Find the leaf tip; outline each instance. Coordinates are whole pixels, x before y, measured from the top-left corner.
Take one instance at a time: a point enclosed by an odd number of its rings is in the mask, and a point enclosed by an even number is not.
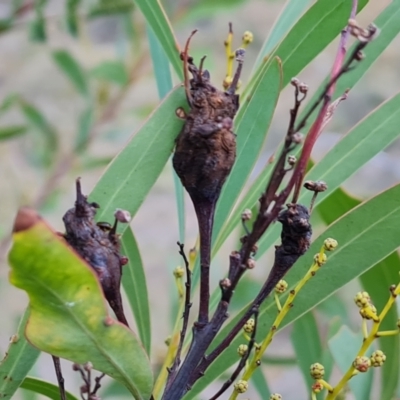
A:
[[[23,208],[20,208],[15,219],[13,228],[13,232],[15,233],[26,230],[30,228],[34,225],[41,219],[37,212],[34,210],[30,208],[26,207],[21,207]]]

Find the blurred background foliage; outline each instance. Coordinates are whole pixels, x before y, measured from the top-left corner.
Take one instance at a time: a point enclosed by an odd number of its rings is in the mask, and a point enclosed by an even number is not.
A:
[[[2,307],[0,330],[0,351],[5,352],[9,336],[13,334],[26,303],[25,294],[9,287],[7,279],[6,255],[13,218],[19,206],[28,204],[38,209],[56,229],[63,230],[61,217],[74,201],[74,178],[81,176],[85,192],[89,193],[109,162],[124,146],[128,139],[143,123],[168,90],[156,84],[149,45],[153,33],[132,0],[0,0],[0,187],[1,193],[0,222],[0,303]],[[192,54],[196,59],[207,53],[206,65],[216,83],[223,80],[225,71],[225,55],[223,45],[229,21],[233,23],[237,46],[243,31],[252,30],[255,42],[248,48],[242,81],[247,81],[260,48],[285,3],[281,0],[164,0],[163,6],[170,20],[177,39],[181,45],[194,28],[200,30],[192,42]],[[171,166],[167,166],[132,223],[139,244],[148,279],[153,331],[153,363],[161,363],[164,355],[163,341],[170,332],[176,298],[172,283],[171,271],[180,261],[174,244],[179,236]],[[349,100],[339,108],[328,130],[317,144],[313,157],[317,162],[339,138],[370,111],[398,91],[400,56],[400,42],[397,37],[351,92]],[[343,185],[353,196],[364,198],[386,188],[400,180],[400,145],[397,141],[369,162]],[[295,362],[290,336],[296,326],[286,330],[277,338],[267,361],[269,379],[291,400],[305,387]],[[291,88],[282,91],[266,144],[259,162],[260,167],[270,157],[285,132],[292,95]],[[329,71],[336,48],[336,42],[326,48],[298,77],[309,84],[312,93]],[[353,314],[345,308],[359,284],[353,282],[320,306],[320,311],[328,316],[338,315],[351,326]],[[240,295],[234,298],[233,308],[239,309],[253,294],[252,281],[265,274],[260,270],[245,278]],[[372,21],[390,2],[371,0],[358,19],[363,26]],[[49,356],[42,355],[32,374],[55,382],[54,374]],[[191,205],[187,202],[186,243],[191,246],[196,241],[197,227]],[[215,263],[221,268],[213,270],[216,279],[224,272],[226,256],[237,238],[232,238],[223,248]],[[42,398],[21,389],[14,398],[21,399]],[[67,381],[78,381],[78,377],[69,374],[70,366],[65,362]],[[285,383],[289,378],[299,383],[291,389]],[[172,70],[172,84],[179,84],[179,78]],[[115,396],[115,385],[108,389],[109,399]],[[300,0],[304,9],[313,2]],[[323,332],[327,330],[326,324],[320,327]],[[169,311],[165,312],[165,304],[169,304]]]

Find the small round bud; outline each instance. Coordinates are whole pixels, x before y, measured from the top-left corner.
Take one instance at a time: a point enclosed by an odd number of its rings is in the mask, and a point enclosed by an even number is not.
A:
[[[322,379],[324,376],[325,372],[324,367],[322,364],[318,363],[315,363],[310,366],[310,373],[313,379]]]
[[[18,342],[19,341],[19,337],[18,334],[15,334],[11,336],[9,342],[10,344],[14,344]]]
[[[88,362],[84,364],[84,367],[85,371],[90,372],[93,368],[93,364],[90,362]]]
[[[246,44],[252,43],[254,38],[253,33],[249,31],[245,31],[242,38],[243,43]]]
[[[358,292],[354,298],[354,301],[359,308],[362,308],[366,306],[371,303],[371,299],[368,293],[364,291],[365,292]]]
[[[375,306],[371,303],[370,303],[365,306],[361,308],[359,312],[362,317],[363,318],[368,320],[372,320],[371,319],[377,322],[379,321],[379,318],[376,313],[377,311]]]
[[[303,186],[308,190],[315,192],[323,192],[327,190],[327,184],[323,181],[313,181],[309,180],[309,181],[304,182]]]
[[[292,135],[292,139],[293,143],[297,144],[301,144],[303,142],[304,136],[302,133],[298,132],[297,132]]]
[[[245,324],[243,327],[243,330],[247,333],[252,333],[254,330],[255,324],[255,320],[252,318],[250,318]]]
[[[73,363],[72,366],[73,371],[79,371],[80,369],[80,365],[76,363]]]
[[[185,271],[183,267],[179,266],[174,269],[173,274],[175,278],[182,278],[184,275]]]
[[[276,284],[275,288],[275,292],[279,293],[280,294],[284,293],[287,289],[288,288],[288,284],[285,280],[281,280]]]
[[[308,92],[308,85],[302,82],[299,85],[299,89],[300,93],[305,94]]]
[[[297,158],[293,155],[289,155],[287,160],[289,165],[291,166],[295,165],[296,161],[297,163]]]
[[[225,278],[220,281],[220,286],[221,288],[226,289],[230,287],[231,285],[231,280],[229,278]]]
[[[234,384],[234,387],[237,392],[241,393],[245,393],[247,391],[248,387],[248,382],[244,380],[240,380]]]
[[[164,340],[164,343],[168,346],[170,346],[172,338],[173,337],[169,336]]]
[[[362,61],[365,57],[364,51],[363,53],[361,50],[359,51],[355,54],[355,60],[358,61]]]
[[[373,352],[370,358],[371,362],[371,365],[374,367],[379,367],[383,365],[386,360],[386,355],[380,350],[378,350]]]
[[[273,393],[272,395],[271,393],[269,400],[281,400],[283,399],[282,395],[277,393]]]
[[[320,266],[324,265],[327,261],[327,257],[325,253],[324,252],[321,256],[320,253],[316,253],[314,257],[314,262]]]
[[[323,384],[321,382],[317,381],[312,385],[311,389],[312,387],[312,392],[316,393],[320,393],[324,388]]]
[[[324,241],[324,249],[327,251],[331,251],[335,249],[338,245],[338,243],[335,239],[329,238]]]
[[[88,393],[88,386],[85,384],[80,387],[80,392],[81,394]]]
[[[128,257],[124,256],[120,256],[120,265],[123,266],[127,264],[128,264],[129,260]]]
[[[239,346],[237,350],[238,354],[242,357],[246,355],[248,350],[248,345],[243,344],[239,345]]]
[[[291,83],[290,81],[291,85],[292,85],[296,87],[300,84],[300,82],[298,78],[294,77],[291,79]]]
[[[249,209],[245,209],[242,213],[241,217],[242,221],[247,221],[251,219],[252,217],[252,211]]]
[[[131,213],[130,215],[129,211],[120,209],[117,208],[115,212],[114,211],[114,216],[117,220],[117,221],[122,223],[126,223],[130,222],[131,218]]]
[[[371,361],[368,357],[364,356],[359,356],[353,361],[353,365],[356,370],[360,372],[367,372],[369,368],[371,365]]]
[[[248,269],[254,269],[256,265],[256,263],[254,259],[253,258],[249,258],[246,263],[247,270]]]
[[[230,86],[233,80],[233,77],[231,76],[226,76],[223,82],[223,85],[224,89],[228,89]]]

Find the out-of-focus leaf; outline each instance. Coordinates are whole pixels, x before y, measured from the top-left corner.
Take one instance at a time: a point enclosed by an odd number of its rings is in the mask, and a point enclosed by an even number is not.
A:
[[[271,64],[265,66],[249,100],[246,100],[239,113],[238,120],[235,125],[237,136],[237,154],[235,163],[229,176],[224,185],[221,195],[217,204],[214,226],[214,236],[217,242],[215,246],[217,249],[227,237],[217,238],[221,228],[226,221],[230,213],[256,162],[265,140],[272,117],[276,106],[282,83],[282,73],[281,64],[279,59],[275,59]]]
[[[20,126],[16,125],[14,126],[0,127],[0,141],[7,140],[13,138],[18,137],[26,133],[27,132],[27,128],[26,126],[18,125]]]
[[[45,149],[42,156],[45,164],[49,164],[53,162],[58,148],[58,137],[56,129],[55,129],[40,111],[39,109],[32,104],[20,99],[19,103],[21,108],[21,110],[29,124],[41,135],[45,143]]]
[[[161,172],[165,164],[171,155],[175,140],[182,126],[182,121],[177,118],[175,114],[176,108],[186,104],[183,88],[177,88],[171,92],[151,115],[145,123],[131,139],[120,153],[114,159],[100,179],[89,198],[97,202],[102,206],[98,213],[98,220],[106,219],[108,215],[112,215],[116,208],[128,210],[133,216],[140,206]],[[121,233],[127,227],[121,227]]]
[[[397,252],[394,252],[376,265],[371,269],[360,276],[360,280],[363,287],[370,295],[378,311],[382,310],[387,301],[389,294],[388,289],[392,284],[396,284],[399,280],[400,258]],[[392,399],[396,389],[398,381],[400,358],[400,339],[398,335],[383,337],[379,338],[379,348],[387,355],[387,359],[382,369],[382,390],[380,394],[380,400],[388,400]],[[334,193],[325,200],[318,208],[319,211],[324,221],[329,224],[353,208],[361,202],[351,197],[339,188]],[[381,324],[381,330],[391,330],[397,324],[398,314],[394,306],[389,312]]]
[[[329,340],[328,344],[332,355],[337,365],[343,374],[345,373],[352,364],[363,341],[362,335],[353,333],[347,326],[342,326],[338,333]],[[370,368],[367,373],[359,374],[349,381],[349,385],[356,399],[357,400],[369,400],[371,395],[371,387],[372,385],[374,368]]]
[[[267,380],[264,374],[263,373],[261,368],[257,368],[254,372],[252,378],[252,382],[261,399],[268,399],[271,393],[270,389],[269,388]]]
[[[67,28],[69,32],[72,36],[77,37],[78,33],[79,21],[79,16],[78,11],[81,0],[67,0],[66,3],[66,22]]]
[[[21,388],[32,391],[39,394],[43,395],[51,399],[56,400],[60,400],[60,392],[59,387],[46,381],[31,377],[27,377],[21,384]],[[78,398],[73,395],[66,390],[66,400],[78,400]]]
[[[143,14],[148,25],[150,26],[174,69],[179,79],[183,79],[182,65],[179,56],[179,46],[176,40],[169,20],[159,0],[133,0]]]
[[[122,238],[122,251],[124,255],[128,257],[129,263],[123,268],[122,284],[131,306],[135,319],[141,341],[148,355],[150,355],[151,345],[151,336],[150,315],[148,295],[145,272],[137,243],[132,231],[130,227],[124,231]]]
[[[288,292],[294,288],[297,282],[301,279],[312,264],[313,255],[319,251],[325,239],[330,237],[338,240],[339,246],[329,257],[328,261],[297,295],[296,300],[296,306],[292,308],[280,327],[282,329],[313,308],[343,286],[372,267],[393,252],[400,244],[400,204],[398,200],[400,195],[400,184],[360,205],[335,222],[314,241],[305,256],[301,257],[284,279],[289,283]],[[211,365],[203,379],[198,381],[186,397],[185,400],[193,399],[212,381],[237,361],[236,347],[242,342],[240,337],[233,341],[227,350]],[[272,298],[268,298],[260,308],[258,332],[259,337],[266,335],[272,324],[276,314],[274,311],[276,306]],[[227,334],[243,312],[229,321],[217,336],[215,343],[219,343]],[[285,294],[281,300],[285,302]],[[243,310],[249,309],[247,305]]]
[[[273,48],[277,45],[282,38],[298,19],[309,5],[310,1],[287,0],[286,3],[270,30],[270,32],[261,49],[257,57],[254,67],[258,66],[266,55],[271,52]]]
[[[85,109],[81,114],[79,120],[78,131],[75,140],[75,151],[79,153],[83,151],[86,147],[88,142],[89,136],[93,123],[94,115],[94,111],[91,105]]]
[[[35,16],[30,25],[30,37],[33,41],[42,42],[46,41],[47,37],[46,32],[46,22],[44,14],[44,9],[48,1],[49,0],[36,0],[34,3]]]
[[[68,78],[80,94],[87,96],[89,95],[89,91],[86,73],[71,54],[65,50],[57,50],[52,53],[53,58],[58,67],[59,67]]]
[[[45,352],[82,364],[90,360],[94,368],[107,374],[125,385],[137,400],[148,400],[152,389],[152,374],[149,361],[144,350],[133,332],[115,320],[108,314],[105,299],[98,280],[93,271],[34,211],[27,209],[20,209],[14,226],[13,243],[9,258],[11,268],[10,279],[11,283],[27,292],[30,302],[30,314],[25,333],[30,343]]]
[[[0,105],[0,115],[9,110],[13,105],[18,104],[19,98],[19,97],[17,94],[13,93],[11,94],[10,94],[5,97]]]
[[[108,156],[102,157],[93,157],[87,156],[89,157],[84,157],[82,161],[81,162],[81,167],[85,170],[95,169],[99,168],[103,168],[109,164],[113,159],[113,157],[106,157]]]
[[[115,14],[127,14],[132,12],[134,5],[132,0],[98,0],[90,3],[90,6],[88,10],[88,17],[92,18],[102,16],[107,16]]]
[[[6,400],[11,399],[18,388],[24,380],[26,376],[35,363],[40,353],[40,351],[30,345],[24,335],[25,329],[29,314],[29,309],[25,311],[25,312],[20,322],[17,333],[11,337],[10,344],[5,356],[0,364],[0,374],[2,378],[0,381],[0,398]]]
[[[128,74],[126,70],[125,65],[120,61],[105,61],[91,70],[91,74],[94,78],[114,83],[118,85],[123,86],[127,84],[129,80]]]
[[[298,362],[298,365],[303,375],[307,387],[311,387],[313,380],[310,374],[310,366],[314,363],[321,362],[322,354],[322,346],[320,336],[314,315],[312,312],[308,312],[294,322],[291,334],[291,341],[293,345]]]

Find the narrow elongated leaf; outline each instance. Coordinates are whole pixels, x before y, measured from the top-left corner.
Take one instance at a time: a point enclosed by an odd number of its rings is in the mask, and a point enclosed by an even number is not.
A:
[[[46,381],[31,377],[27,377],[21,384],[21,388],[32,391],[39,394],[43,395],[51,399],[56,400],[60,400],[60,392],[59,387]],[[78,398],[66,391],[66,400],[78,400]]]
[[[12,398],[14,394],[25,378],[35,363],[40,353],[41,352],[28,343],[24,335],[25,329],[29,314],[29,309],[25,311],[25,312],[20,322],[18,330],[16,335],[12,336],[9,347],[4,358],[1,362],[0,367],[0,375],[2,378],[0,381],[0,398],[7,400]]]
[[[335,189],[375,155],[379,152],[384,149],[400,135],[400,93],[385,102],[362,120],[329,151],[320,162],[313,167],[306,176],[306,179],[313,180],[320,180],[325,181],[330,189],[318,196],[316,204],[320,203]],[[263,254],[279,236],[279,227],[276,225],[270,228],[259,244],[259,255]],[[306,203],[310,197],[310,193],[303,191],[299,199],[299,203]],[[375,140],[379,134],[379,141]]]
[[[58,138],[56,130],[41,112],[32,104],[20,99],[19,103],[22,111],[26,119],[35,129],[39,133],[44,137],[48,150],[54,153],[58,148]]]
[[[400,258],[397,252],[394,252],[376,265],[371,269],[360,276],[360,281],[365,291],[369,293],[378,311],[382,310],[387,301],[389,295],[388,288],[397,282],[399,278],[398,272],[400,267]],[[400,358],[400,338],[397,334],[393,336],[383,337],[379,338],[379,348],[387,355],[387,359],[382,369],[382,390],[380,394],[380,400],[388,400],[392,399],[396,389],[398,381]],[[320,205],[318,209],[324,221],[329,224],[361,202],[351,197],[340,189],[338,189]],[[381,330],[392,330],[397,323],[398,315],[396,308],[394,306],[389,312],[381,324]]]
[[[237,153],[236,160],[231,172],[225,184],[217,205],[214,227],[214,235],[217,236],[223,224],[229,215],[235,202],[246,182],[256,162],[267,134],[277,102],[281,88],[282,80],[282,71],[279,59],[275,59],[272,63],[264,66],[259,81],[255,87],[250,99],[245,102],[240,111],[239,120],[235,127],[237,135]]]
[[[314,363],[322,361],[322,346],[320,336],[314,315],[312,312],[308,312],[300,318],[295,321],[293,325],[293,329],[291,333],[291,341],[293,345],[300,369],[303,375],[307,388],[311,387],[313,380],[310,374],[310,366]]]
[[[148,294],[145,274],[142,261],[136,240],[130,227],[124,231],[122,238],[122,250],[124,255],[128,257],[129,261],[127,265],[123,267],[122,284],[129,301],[134,314],[139,336],[148,355],[150,355],[151,345],[151,337],[150,316]]]
[[[120,61],[105,61],[90,71],[91,76],[97,79],[106,81],[114,83],[120,86],[123,86],[127,84],[129,80],[128,74],[125,65]]]
[[[176,40],[169,20],[159,0],[133,0],[143,14],[148,24],[152,29],[154,33],[165,52],[178,77],[182,80],[183,75],[181,62],[179,58],[179,46]]]
[[[308,7],[311,2],[307,1],[287,0],[285,5],[270,30],[270,32],[261,49],[257,57],[257,59],[254,65],[257,66],[261,63],[261,61],[266,55],[272,51],[282,38],[298,19],[307,7]]]
[[[75,140],[75,149],[78,153],[82,151],[86,148],[88,141],[91,129],[93,124],[94,114],[93,106],[91,105],[81,113],[78,124],[78,129],[77,134]]]
[[[81,95],[87,96],[89,93],[86,74],[82,68],[71,54],[65,50],[58,50],[53,52],[53,58],[58,67],[61,69],[78,91]]]
[[[334,238],[339,242],[338,248],[330,255],[328,261],[297,295],[295,305],[284,320],[280,328],[280,330],[313,308],[341,287],[369,269],[395,250],[400,244],[400,204],[398,200],[400,193],[400,185],[397,185],[355,208],[333,224],[314,241],[306,255],[301,258],[290,271],[285,279],[289,284],[288,291],[292,290],[297,282],[303,277],[312,263],[313,255],[317,253],[321,247],[324,240],[329,237]],[[236,338],[229,347],[212,365],[206,373],[205,377],[197,383],[185,398],[186,400],[194,398],[208,384],[237,361],[236,349],[242,339]],[[271,326],[276,314],[276,306],[272,299],[268,299],[261,307],[259,318],[259,337],[266,335]],[[227,334],[239,317],[238,315],[229,322],[217,337],[216,344]]]
[[[329,340],[328,344],[334,359],[343,375],[351,365],[363,341],[362,334],[355,334],[346,326],[342,326],[338,333]],[[368,400],[370,399],[374,368],[370,368],[367,373],[359,374],[348,382],[352,392],[355,396],[356,400]]]
[[[27,127],[22,125],[19,126],[17,125],[14,126],[0,127],[0,141],[7,140],[13,138],[18,137],[26,133],[27,131]]]
[[[147,26],[147,32],[149,40],[151,57],[156,80],[159,97],[162,100],[172,88],[172,79],[171,72],[167,56],[166,55],[151,27]],[[185,217],[184,194],[183,186],[175,171],[173,171],[173,177],[178,215],[179,235],[179,240],[183,243],[185,239]]]
[[[175,114],[176,108],[186,104],[183,88],[178,88],[170,93],[123,149],[114,159],[100,179],[90,196],[95,201],[102,205],[98,213],[98,220],[106,220],[118,207],[127,210],[134,215],[158,177],[171,154],[174,146],[174,141],[182,126],[182,121],[177,118]],[[121,227],[121,233],[127,227]]]
[[[9,258],[11,268],[10,279],[11,283],[27,292],[30,302],[30,314],[25,333],[30,343],[41,350],[62,358],[81,364],[90,361],[96,370],[104,372],[126,386],[137,400],[146,400],[150,397],[152,386],[152,374],[149,361],[144,350],[133,332],[108,315],[105,299],[98,280],[90,267],[54,232],[40,218],[33,210],[21,209],[17,216],[14,228],[13,243]]]

